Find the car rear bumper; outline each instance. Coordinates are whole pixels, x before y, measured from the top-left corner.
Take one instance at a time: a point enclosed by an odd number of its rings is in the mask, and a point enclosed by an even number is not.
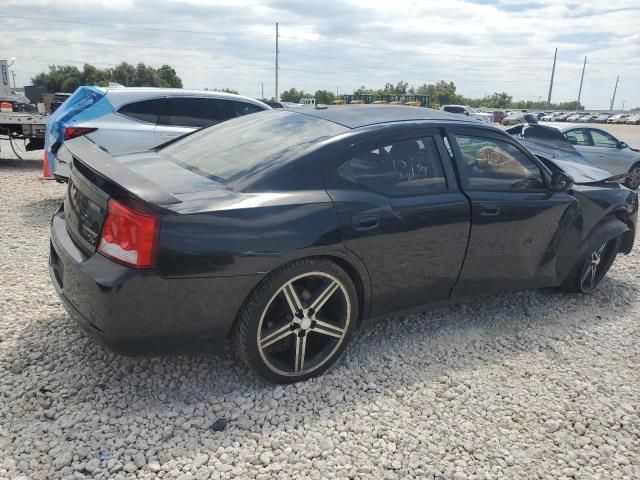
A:
[[[170,353],[207,349],[219,351],[223,348],[237,313],[243,301],[260,279],[259,275],[254,276],[191,278],[171,279],[162,277],[154,270],[136,270],[117,264],[98,254],[88,257],[78,249],[67,232],[63,212],[59,211],[52,219],[49,267],[52,282],[66,309],[87,333],[103,342],[114,351],[126,354],[147,354]]]

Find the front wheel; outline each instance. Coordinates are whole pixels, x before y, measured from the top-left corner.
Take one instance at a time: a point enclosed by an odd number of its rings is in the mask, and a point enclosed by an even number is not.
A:
[[[626,178],[625,182],[625,186],[632,190],[636,190],[640,185],[640,165],[634,165],[629,171]]]
[[[352,334],[358,314],[358,304],[355,287],[347,273],[333,262],[323,259],[304,259],[287,265],[270,274],[249,297],[239,314],[235,334],[235,346],[238,356],[261,377],[276,383],[292,383],[318,375],[335,363],[346,346]]]
[[[619,238],[617,237],[605,242],[589,253],[586,257],[577,267],[567,280],[563,286],[564,290],[583,293],[586,294],[592,292],[605,276],[612,265],[617,255],[619,243]]]

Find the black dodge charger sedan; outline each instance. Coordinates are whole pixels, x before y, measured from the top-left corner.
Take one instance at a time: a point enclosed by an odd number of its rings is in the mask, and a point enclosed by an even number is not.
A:
[[[422,108],[378,105],[266,111],[201,130],[151,151],[113,157],[84,137],[68,141],[60,154],[73,162],[65,203],[52,218],[50,260],[51,279],[65,306],[83,327],[122,353],[176,350],[203,344],[219,350],[229,339],[242,359],[260,375],[274,382],[295,382],[318,374],[335,362],[353,334],[368,319],[494,292],[552,286],[587,293],[603,278],[618,253],[629,253],[634,242],[638,195],[608,179],[609,173],[584,164],[537,156],[504,131],[459,116]]]

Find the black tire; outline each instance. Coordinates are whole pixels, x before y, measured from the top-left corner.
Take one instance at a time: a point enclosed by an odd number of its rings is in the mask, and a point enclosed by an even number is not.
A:
[[[624,185],[628,188],[632,190],[636,190],[640,185],[640,164],[634,164],[630,169],[628,173],[629,177],[625,181]]]
[[[358,300],[356,290],[352,280],[344,270],[332,261],[321,258],[310,258],[296,261],[279,268],[267,276],[248,297],[240,310],[234,329],[234,348],[239,358],[259,376],[271,382],[285,384],[304,380],[319,375],[333,365],[341,355],[353,334],[358,318]],[[319,305],[315,312],[312,304]]]
[[[616,258],[620,242],[620,237],[616,237],[605,242],[594,249],[584,256],[568,277],[560,288],[566,291],[578,293],[588,294],[593,291],[606,275]],[[593,267],[595,263],[596,268],[595,272],[588,269]],[[595,262],[595,256],[599,256],[599,260]]]

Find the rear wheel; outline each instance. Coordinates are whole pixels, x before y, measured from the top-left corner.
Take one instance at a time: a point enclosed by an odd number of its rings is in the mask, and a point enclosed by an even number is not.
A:
[[[327,369],[337,360],[350,339],[358,313],[358,304],[354,285],[345,271],[331,261],[320,259],[308,259],[294,262],[270,274],[251,295],[241,310],[236,327],[235,344],[239,357],[261,377],[277,383],[291,383],[315,376]]]
[[[629,171],[627,177],[625,181],[625,185],[630,189],[635,190],[640,186],[640,165],[634,165]]]
[[[577,267],[572,274],[563,285],[563,289],[575,292],[586,293],[591,293],[605,276],[616,258],[619,244],[619,238],[617,237],[603,243],[589,253]]]

